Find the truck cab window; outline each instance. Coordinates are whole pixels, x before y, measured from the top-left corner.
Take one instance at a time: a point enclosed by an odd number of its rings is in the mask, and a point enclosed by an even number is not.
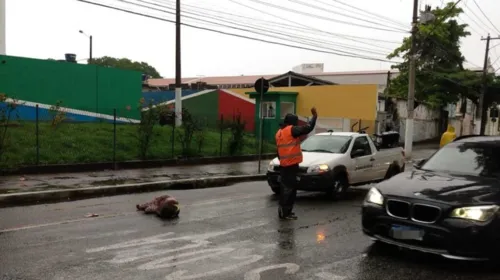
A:
[[[372,150],[370,145],[366,136],[359,136],[361,137],[357,137],[354,142],[353,145],[352,151],[361,150],[365,151],[364,152],[364,155],[361,156],[367,156],[372,154]]]

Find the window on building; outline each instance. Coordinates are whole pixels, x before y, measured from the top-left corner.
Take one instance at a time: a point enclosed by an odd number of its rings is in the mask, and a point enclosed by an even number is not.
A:
[[[267,119],[275,118],[276,112],[276,103],[274,102],[263,102],[261,106],[261,111],[263,114],[263,118],[269,118]]]

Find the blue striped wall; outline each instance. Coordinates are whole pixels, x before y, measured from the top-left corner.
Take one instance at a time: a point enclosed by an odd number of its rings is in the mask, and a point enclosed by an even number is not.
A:
[[[175,91],[170,91],[148,92],[142,92],[143,97],[145,100],[144,106],[147,106],[151,100],[153,104],[156,104],[170,101],[175,99]],[[188,96],[199,92],[203,90],[193,90],[189,89],[191,90],[182,90],[182,97]]]
[[[65,122],[97,122],[101,121],[108,122],[113,122],[113,115],[104,114],[100,114],[99,117],[95,112],[77,111],[69,109],[65,114]],[[32,121],[36,121],[36,108],[33,103],[28,105],[18,105],[11,115],[11,120]],[[38,108],[38,115],[39,121],[49,121],[53,118],[49,111],[48,106],[43,106],[43,105]],[[118,118],[116,123],[129,123],[134,120],[126,120]],[[0,110],[5,109],[6,104],[0,104]]]

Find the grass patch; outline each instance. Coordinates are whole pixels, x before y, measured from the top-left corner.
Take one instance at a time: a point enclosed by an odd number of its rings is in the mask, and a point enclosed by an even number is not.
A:
[[[108,162],[113,160],[113,123],[61,123],[55,128],[46,122],[40,122],[39,127],[39,165]],[[5,153],[1,156],[0,168],[12,168],[36,164],[36,134],[35,123],[24,122],[17,126],[9,127]],[[154,126],[153,139],[147,157],[149,159],[168,159],[182,156],[182,144],[177,137],[182,129],[169,126]],[[130,124],[117,124],[116,131],[116,161],[122,161],[135,160],[139,159],[138,125]],[[221,147],[221,131],[205,129],[203,133],[205,140],[200,150],[196,142],[190,145],[199,156],[208,157],[229,155],[228,143],[232,136],[229,131],[222,131],[222,151]],[[241,155],[256,154],[258,149],[258,141],[251,135],[245,135]],[[275,152],[275,145],[266,142],[263,147],[263,153]]]

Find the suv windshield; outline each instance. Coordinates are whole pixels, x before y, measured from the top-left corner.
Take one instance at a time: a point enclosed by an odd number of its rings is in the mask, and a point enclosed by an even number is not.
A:
[[[500,144],[495,142],[468,142],[463,143],[451,143],[443,147],[426,162],[420,168],[424,170],[450,173],[460,175],[478,176],[487,177],[493,177],[500,178]]]
[[[337,153],[345,153],[351,141],[351,136],[322,135],[315,135],[309,137],[301,144],[301,148],[303,152],[316,152]]]

